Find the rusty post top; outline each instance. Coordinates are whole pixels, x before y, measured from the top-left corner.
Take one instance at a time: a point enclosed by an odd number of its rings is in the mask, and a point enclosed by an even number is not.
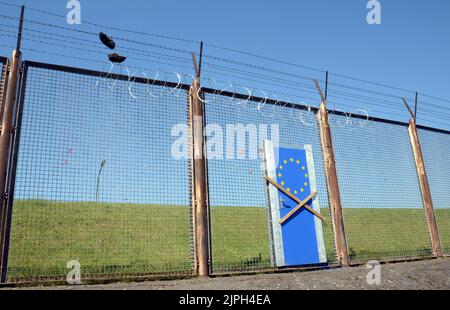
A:
[[[322,103],[325,107],[326,105],[326,99],[318,82],[315,78],[313,81],[321,99],[321,105]]]
[[[16,47],[16,51],[20,52],[22,37],[23,27],[24,15],[25,7],[23,4],[21,7],[20,13],[19,24],[17,40]]]
[[[411,116],[411,119],[415,122],[416,117],[414,113],[410,107],[407,101],[403,96],[402,98],[403,104],[404,104]]]

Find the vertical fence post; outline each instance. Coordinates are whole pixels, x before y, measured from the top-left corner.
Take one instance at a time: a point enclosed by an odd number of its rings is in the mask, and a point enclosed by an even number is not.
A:
[[[197,78],[191,86],[189,96],[193,116],[192,121],[193,131],[194,177],[194,205],[195,241],[197,268],[197,272],[198,276],[209,276],[209,261],[208,214],[206,196],[207,198],[206,177],[206,164],[204,150],[204,144],[203,103],[200,99],[200,82]]]
[[[13,130],[13,114],[14,114],[20,70],[20,52],[14,50],[12,58],[11,67],[8,79],[8,86],[5,99],[4,109],[2,123],[2,128],[0,138],[0,189],[1,193],[0,212],[0,258],[3,257],[6,231],[7,207],[8,194],[6,188],[8,175],[7,166],[8,168],[11,146],[11,137]],[[3,270],[3,260],[1,260],[0,270]]]
[[[409,123],[408,129],[413,151],[421,191],[422,195],[423,203],[425,208],[427,220],[433,252],[434,255],[438,257],[442,257],[442,251],[439,234],[435,217],[432,199],[429,184],[422,152],[418,135],[416,125],[414,119],[411,119]]]
[[[423,203],[425,210],[433,254],[437,257],[443,257],[439,233],[434,212],[433,203],[424,161],[423,156],[415,120],[415,115],[410,108],[405,98],[402,98],[403,102],[407,108],[411,115],[408,130],[416,167]]]
[[[416,92],[415,95],[414,113],[414,120],[417,125],[417,117],[418,101],[418,92]]]
[[[322,100],[320,107],[317,114],[317,118],[319,126],[320,138],[324,162],[325,164],[325,171],[327,183],[328,195],[331,211],[335,243],[335,247],[337,252],[339,263],[344,267],[349,266],[348,250],[341,204],[340,192],[335,161],[332,138],[328,118],[328,114],[326,108],[326,100],[317,81],[314,81]]]
[[[207,189],[206,165],[204,130],[204,102],[202,96],[200,84],[200,80],[202,49],[201,43],[200,52],[200,60],[198,68],[195,59],[195,54],[193,54],[193,61],[196,74],[196,78],[191,85],[189,93],[190,110],[192,111],[191,124],[193,132],[193,154],[194,158],[193,165],[194,203],[195,246],[197,269],[197,275],[201,277],[209,276],[209,239]]]
[[[18,90],[18,86],[20,73],[21,53],[20,51],[23,26],[24,13],[25,7],[21,6],[16,49],[12,52],[12,57],[8,79],[2,118],[2,128],[0,136],[0,196],[1,194],[0,208],[0,282],[5,281],[4,266],[4,260],[5,244],[7,220],[8,199],[7,182],[10,172],[8,169],[10,158],[10,154],[12,146],[11,139],[14,130],[13,125],[13,120]]]

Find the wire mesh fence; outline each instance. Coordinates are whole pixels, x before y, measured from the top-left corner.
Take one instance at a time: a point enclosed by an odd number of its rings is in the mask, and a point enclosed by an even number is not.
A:
[[[440,236],[442,249],[446,255],[450,255],[450,191],[449,193],[450,183],[450,159],[448,155],[450,151],[450,134],[447,132],[443,132],[419,128],[418,130],[429,183],[431,193],[433,201],[433,205]]]
[[[270,225],[271,219],[268,210],[269,206],[265,176],[263,145],[264,140],[278,140],[280,145],[302,146],[311,144],[314,159],[320,208],[321,213],[325,218],[323,227],[327,260],[331,263],[335,262],[334,244],[321,151],[315,113],[303,110],[299,110],[280,104],[263,104],[259,101],[237,99],[232,94],[226,95],[211,92],[206,94],[205,105],[207,132],[209,199],[211,225],[212,272],[217,273],[274,267],[274,247]],[[241,126],[241,130],[236,131],[236,126]],[[240,138],[236,135],[244,133]]]
[[[195,273],[195,262],[191,200],[190,137],[177,129],[188,129],[187,84],[172,84],[168,88],[164,83],[142,78],[130,81],[130,77],[31,62],[26,62],[24,67],[23,102],[17,163],[12,194],[7,281],[16,282],[65,278],[69,261],[80,261],[83,278],[124,277],[142,275],[189,275]],[[269,140],[285,146],[310,146],[314,162],[318,204],[323,218],[323,235],[327,265],[336,263],[333,227],[331,222],[324,166],[315,108],[205,88],[205,106],[207,163],[210,216],[211,268],[213,274],[258,270],[277,267],[268,185],[265,178],[267,172],[264,143]],[[378,119],[356,117],[335,111],[329,111],[350,258],[353,263],[374,259],[387,260],[431,256],[430,242],[413,155],[406,124]],[[448,180],[446,151],[449,144],[448,132],[426,129],[419,129],[444,252],[449,253]],[[180,157],[174,156],[174,145],[181,146]]]
[[[26,68],[26,82],[12,212],[8,266],[8,282],[28,281],[35,278],[66,278],[68,261],[80,261],[82,278],[123,277],[128,275],[191,274],[194,268],[190,181],[189,155],[176,160],[171,154],[171,131],[174,126],[187,126],[187,95],[185,90],[179,88],[177,94],[169,94],[164,86],[136,81],[131,85],[128,79],[117,76],[103,76],[43,65],[29,64]],[[180,138],[186,146],[191,144],[188,134]]]
[[[120,277],[143,275],[189,275],[195,273],[194,226],[192,221],[191,140],[186,120],[190,123],[187,91],[192,80],[191,52],[199,48],[199,41],[113,27],[86,20],[75,28],[67,26],[65,16],[30,7],[24,21],[21,49],[29,58],[47,61],[105,71],[119,72],[123,75],[29,62],[25,66],[25,77],[19,90],[24,97],[21,114],[22,126],[17,126],[18,157],[10,170],[8,241],[8,282],[29,281],[35,279],[62,279],[68,272],[67,263],[72,260],[80,261],[83,278]],[[402,97],[419,109],[419,124],[438,127],[440,131],[424,127],[419,130],[443,251],[450,255],[450,241],[449,148],[448,100],[380,83],[365,80],[205,42],[201,82],[205,92],[208,188],[211,270],[217,274],[278,267],[270,186],[266,183],[267,163],[265,141],[277,140],[280,146],[310,147],[314,165],[318,207],[323,217],[323,234],[326,263],[336,264],[336,257],[322,153],[314,107],[320,100],[312,80],[317,80],[326,94],[350,258],[355,263],[371,259],[389,260],[431,255],[430,240],[407,125],[399,122],[411,117],[401,105]],[[19,5],[0,2],[1,54],[16,47]],[[121,53],[127,56],[126,66],[114,66],[106,61],[108,50],[98,42],[99,31],[106,31],[117,41]],[[0,57],[0,100],[4,99],[5,69],[6,58]],[[304,188],[282,187],[299,195]],[[280,193],[280,215],[286,204]]]
[[[430,240],[413,156],[407,130],[407,125],[364,119],[358,119],[348,118],[344,116],[332,115],[331,123],[337,169],[340,187],[344,219],[350,258],[353,262],[375,259],[392,259],[431,255]]]

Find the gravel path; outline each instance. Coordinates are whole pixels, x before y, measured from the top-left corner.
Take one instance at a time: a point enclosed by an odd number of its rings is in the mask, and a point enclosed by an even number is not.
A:
[[[346,290],[361,289],[395,290],[404,289],[408,290],[413,289],[429,290],[440,289],[450,289],[450,258],[388,264],[381,265],[381,282],[380,286],[368,284],[366,278],[369,271],[366,267],[358,267],[344,268],[316,271],[253,275],[226,277],[220,277],[205,279],[194,279],[163,281],[128,283],[117,283],[100,285],[47,287],[41,289],[68,289],[133,290],[162,290],[166,289],[185,290],[200,290],[204,289],[221,290],[275,290],[284,289],[291,290],[342,289]]]

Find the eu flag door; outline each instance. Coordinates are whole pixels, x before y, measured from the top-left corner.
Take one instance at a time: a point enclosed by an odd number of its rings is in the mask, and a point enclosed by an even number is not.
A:
[[[276,266],[295,266],[319,264],[327,262],[324,242],[322,220],[304,207],[293,213],[291,212],[300,204],[283,192],[289,193],[302,201],[308,198],[317,188],[314,164],[311,145],[306,145],[299,147],[275,147],[271,141],[265,141],[266,175],[282,187],[283,191],[268,183],[272,235],[273,255]],[[306,204],[320,214],[320,204],[316,194]]]

